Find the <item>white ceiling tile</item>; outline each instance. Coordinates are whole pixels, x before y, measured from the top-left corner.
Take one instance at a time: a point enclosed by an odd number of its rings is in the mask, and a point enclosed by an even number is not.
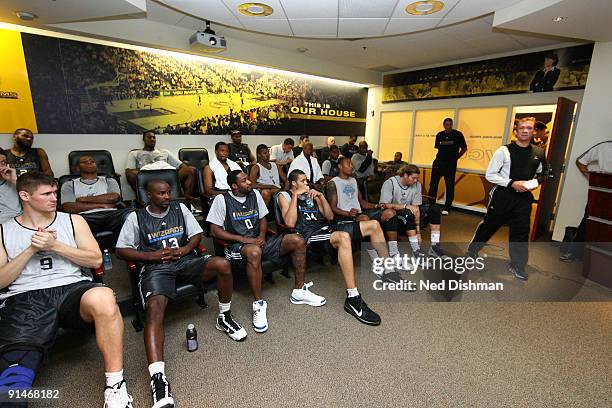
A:
[[[396,6],[392,15],[393,18],[419,18],[423,17],[432,18],[441,18],[445,16],[452,8],[456,4],[461,0],[443,0],[444,6],[442,10],[431,15],[419,16],[412,15],[406,12],[405,10],[408,5],[415,2],[415,0],[399,0]]]
[[[204,19],[229,25],[233,25],[239,27],[243,26],[233,13],[219,0],[159,0],[160,2],[194,16],[200,17]]]
[[[414,19],[396,18],[392,18],[389,22],[386,29],[384,33],[386,35],[402,34],[403,33],[414,31],[424,30],[433,28],[442,21],[440,18],[426,18]]]
[[[289,36],[293,34],[290,26],[288,20],[284,19],[247,19],[249,20],[243,21],[243,23],[246,29],[251,30],[262,32],[271,33],[279,35],[285,35]]]
[[[339,18],[382,18],[391,16],[398,0],[339,0]]]
[[[484,15],[520,2],[521,0],[461,0],[446,17],[463,19],[471,18]]]
[[[181,27],[188,28],[194,30],[201,30],[205,29],[205,23],[203,20],[197,19],[193,17],[185,15],[176,25]],[[223,26],[213,25],[212,27],[217,34],[221,34],[225,27]]]
[[[388,22],[388,18],[350,18],[344,19],[339,19],[338,35],[343,36],[353,36],[357,37],[368,36],[375,36],[382,35]]]
[[[306,1],[286,0],[280,0],[286,14],[289,19],[321,18],[338,18],[338,0],[310,0]]]
[[[147,0],[147,18],[155,21],[171,25],[175,25],[181,21],[185,16],[184,14],[176,11],[159,3],[149,0]]]
[[[314,36],[318,37],[325,36],[325,37],[337,35],[338,25],[338,20],[335,18],[330,18],[326,19],[291,19],[290,24],[295,36]]]

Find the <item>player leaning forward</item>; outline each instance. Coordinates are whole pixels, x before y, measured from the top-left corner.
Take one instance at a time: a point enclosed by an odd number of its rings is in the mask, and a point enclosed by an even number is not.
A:
[[[528,249],[527,244],[530,228],[530,217],[534,198],[531,191],[544,181],[549,172],[543,149],[531,144],[536,120],[532,117],[519,119],[517,130],[517,139],[513,142],[497,149],[492,158],[486,172],[486,179],[496,185],[491,193],[491,197],[484,220],[478,225],[473,239],[468,248],[468,255],[474,257],[484,245],[502,225],[509,224],[509,250],[511,260],[509,270],[516,278],[527,281],[528,277],[525,267],[528,261]]]
[[[80,215],[56,212],[57,198],[57,186],[55,180],[51,177],[36,172],[22,175],[17,181],[16,186],[23,208],[23,213],[1,225],[2,244],[0,248],[0,327],[0,388],[31,388],[43,356],[52,347],[59,326],[80,329],[95,329],[97,345],[102,355],[106,372],[105,407],[122,408],[132,406],[132,397],[128,395],[123,377],[123,321],[112,290],[101,284],[93,283],[91,277],[82,272],[82,268],[92,268],[100,266],[102,259],[101,252],[86,222]]]

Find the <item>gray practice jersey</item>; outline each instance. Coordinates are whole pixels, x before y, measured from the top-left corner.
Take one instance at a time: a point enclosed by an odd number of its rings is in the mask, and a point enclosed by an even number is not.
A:
[[[400,176],[393,176],[386,180],[382,187],[379,203],[384,203],[408,205],[422,205],[422,188],[420,182],[417,182],[411,186],[403,186],[400,182]]]
[[[150,164],[160,161],[164,161],[177,169],[182,163],[166,149],[156,149],[152,151],[142,150],[137,150],[131,151],[128,155],[126,168],[131,169],[139,169],[144,166]]]
[[[10,183],[6,181],[2,181],[0,184],[0,224],[6,222],[11,219],[20,214],[22,210],[18,195],[14,184]]]
[[[226,200],[223,194],[215,196],[209,212],[206,221],[222,227],[225,229],[225,225],[227,212]],[[252,190],[255,194],[257,204],[257,208],[244,208],[243,211],[257,211],[259,220],[267,216],[268,210],[266,205],[259,191],[257,190]],[[236,201],[243,204],[247,202],[247,197],[240,197],[236,196],[231,192],[226,193]]]
[[[349,211],[354,208],[361,212],[361,208],[358,196],[358,189],[356,179],[352,177],[345,180],[339,177],[335,177],[330,181],[333,181],[336,187],[337,193],[337,207],[344,211]]]
[[[86,196],[97,196],[109,193],[115,193],[120,194],[120,190],[116,180],[102,176],[98,176],[97,179],[86,180],[79,178],[74,179],[63,184],[61,190],[61,203],[74,202],[79,198]],[[89,213],[112,210],[107,208],[99,208],[81,212],[82,213]]]
[[[140,236],[140,229],[136,212],[131,212],[125,220],[117,241],[116,248],[130,248],[140,250],[141,241]],[[195,235],[202,233],[202,229],[198,222],[184,204],[180,203],[179,206],[184,219],[187,239],[191,239]],[[163,213],[159,214],[151,213],[148,206],[145,211],[153,218],[162,219],[168,215],[170,208]],[[173,245],[168,246],[175,247]]]
[[[63,257],[51,251],[41,251],[32,257],[16,280],[6,288],[0,289],[0,300],[20,293],[47,288],[62,286],[85,280],[91,280],[91,278],[83,273],[80,266]],[[31,245],[31,239],[36,230],[24,227],[13,219],[1,225],[2,235],[2,243],[7,254],[9,262],[13,260]],[[47,227],[57,231],[57,240],[68,246],[77,247],[74,235],[74,228],[70,214],[57,212],[54,221]]]

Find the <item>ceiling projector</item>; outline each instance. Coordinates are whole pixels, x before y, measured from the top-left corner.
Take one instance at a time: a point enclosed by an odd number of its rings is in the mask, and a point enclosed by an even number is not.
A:
[[[227,43],[225,37],[216,35],[216,34],[210,27],[210,22],[206,20],[206,29],[203,31],[198,31],[191,36],[189,40],[191,48],[200,52],[217,53],[225,51],[227,47]]]

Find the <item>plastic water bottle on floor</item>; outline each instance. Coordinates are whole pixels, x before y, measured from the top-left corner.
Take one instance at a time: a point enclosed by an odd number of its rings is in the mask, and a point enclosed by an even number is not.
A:
[[[189,352],[193,352],[197,350],[198,349],[197,332],[194,325],[193,324],[189,324],[187,328],[186,334],[187,344],[187,348]]]
[[[112,259],[108,249],[104,249],[103,254],[103,262],[104,270],[106,271],[111,270],[113,266],[112,263]]]

